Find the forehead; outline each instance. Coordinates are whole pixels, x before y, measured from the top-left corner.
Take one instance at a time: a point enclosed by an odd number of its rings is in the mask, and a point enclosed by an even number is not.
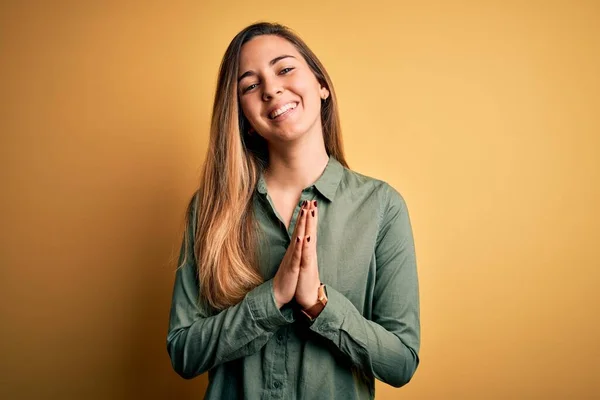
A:
[[[277,35],[260,35],[247,42],[242,46],[240,54],[240,64],[239,66],[240,72],[250,69],[263,67],[268,65],[271,60],[282,55],[290,55],[295,57],[298,61],[302,61],[303,58],[294,45],[287,40]]]

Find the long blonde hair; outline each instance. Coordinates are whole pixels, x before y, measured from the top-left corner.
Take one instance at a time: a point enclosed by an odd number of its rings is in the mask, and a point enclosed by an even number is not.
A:
[[[261,22],[248,26],[236,35],[227,48],[220,66],[212,114],[209,145],[198,190],[188,208],[186,219],[185,250],[192,237],[194,242],[194,255],[197,267],[200,301],[217,311],[236,304],[241,301],[248,292],[263,282],[258,266],[258,225],[253,212],[253,195],[261,172],[268,164],[268,153],[266,141],[257,134],[248,135],[250,124],[244,116],[239,103],[237,82],[240,52],[244,43],[259,35],[278,35],[293,44],[304,58],[319,82],[329,90],[330,97],[322,103],[321,118],[325,147],[328,154],[347,167],[343,150],[337,100],[331,79],[317,57],[299,37],[287,27],[277,24]],[[195,225],[194,236],[189,230]],[[191,224],[194,215],[196,224]]]

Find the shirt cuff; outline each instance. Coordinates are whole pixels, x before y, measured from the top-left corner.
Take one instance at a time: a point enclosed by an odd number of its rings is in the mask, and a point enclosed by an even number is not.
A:
[[[321,312],[310,325],[310,330],[324,334],[328,332],[334,332],[338,330],[343,326],[348,307],[348,302],[353,307],[349,300],[335,289],[328,285],[325,286],[327,298],[327,303]]]
[[[326,292],[328,301],[325,307],[319,315],[310,326],[309,329],[330,340],[338,346],[344,346],[344,337],[350,337],[353,342],[359,345],[359,349],[365,349],[368,341],[368,337],[363,324],[361,324],[363,317],[351,301],[338,291],[330,286],[326,286]]]
[[[273,280],[271,279],[258,286],[248,293],[246,297],[252,317],[256,322],[267,330],[273,330],[281,326],[294,322],[293,309],[287,305],[284,305],[281,310],[277,307],[274,295]]]

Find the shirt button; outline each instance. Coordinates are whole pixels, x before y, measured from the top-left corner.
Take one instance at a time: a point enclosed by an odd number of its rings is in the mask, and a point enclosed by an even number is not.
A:
[[[280,343],[282,343],[284,338],[283,334],[279,334],[277,337],[277,341]]]
[[[277,388],[281,387],[280,386],[280,382],[279,381],[275,381],[274,383],[274,387]]]

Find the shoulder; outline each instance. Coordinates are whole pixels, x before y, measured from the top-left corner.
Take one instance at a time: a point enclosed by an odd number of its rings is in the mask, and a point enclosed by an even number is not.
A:
[[[197,220],[197,213],[199,205],[200,193],[198,188],[192,194],[187,204],[186,213],[185,211],[186,228],[190,230],[190,232],[196,232]]]
[[[406,202],[400,192],[385,180],[379,179],[344,167],[340,187],[341,191],[347,191],[355,193],[360,193],[369,194],[375,198],[380,205],[380,217],[392,208],[406,209]]]

